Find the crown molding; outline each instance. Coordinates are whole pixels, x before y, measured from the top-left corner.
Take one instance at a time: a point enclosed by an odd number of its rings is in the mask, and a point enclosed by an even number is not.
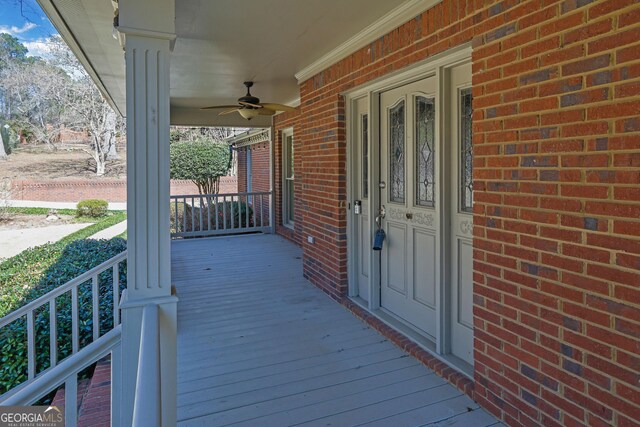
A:
[[[262,129],[250,131],[225,139],[228,144],[233,145],[237,148],[256,144],[264,142],[271,142],[271,135],[270,128],[265,128],[267,129]]]
[[[394,29],[414,18],[421,13],[431,8],[443,0],[407,0],[407,1],[368,26],[345,42],[338,46],[295,74],[299,84],[348,56],[364,46],[390,32]]]
[[[162,40],[168,40],[170,43],[170,49],[172,52],[175,45],[176,38],[176,34],[156,31],[120,26],[114,27],[114,29],[118,36],[118,40],[121,46],[121,47],[125,48],[126,43],[126,39],[128,36],[144,38],[148,38]]]

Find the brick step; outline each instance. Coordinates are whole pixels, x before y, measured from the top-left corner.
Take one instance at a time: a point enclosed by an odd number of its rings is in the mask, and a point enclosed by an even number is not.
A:
[[[110,355],[98,361],[91,380],[91,384],[87,391],[79,411],[78,427],[96,427],[101,426],[110,427],[110,409],[111,379],[111,368]]]
[[[111,383],[110,379],[111,368],[110,357],[108,356],[97,362],[92,377],[89,379],[81,380],[78,384],[78,427],[93,427],[110,426],[110,401]],[[64,410],[64,406],[65,388],[59,388],[53,400],[52,405]]]
[[[89,379],[85,379],[78,382],[77,399],[79,408],[81,407],[88,388],[90,384],[91,380]],[[63,411],[65,406],[65,388],[61,386],[57,391],[55,395],[51,404],[52,406],[56,406]]]

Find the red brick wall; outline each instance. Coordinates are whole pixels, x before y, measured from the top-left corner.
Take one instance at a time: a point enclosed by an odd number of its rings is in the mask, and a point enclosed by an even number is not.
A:
[[[279,130],[295,125],[297,203],[303,207],[301,222],[296,221],[296,239],[303,244],[305,276],[339,300],[347,289],[345,193],[346,153],[344,103],[340,93],[470,40],[473,45],[475,224],[474,233],[475,397],[483,406],[510,425],[637,425],[640,413],[640,118],[640,6],[629,0],[597,1],[581,0],[479,1],[447,0],[301,84],[301,116],[276,116],[276,148],[280,147]],[[315,236],[316,245],[307,244],[306,235]]]
[[[28,180],[12,180],[12,199],[17,200],[64,202],[75,202],[88,199],[102,199],[112,202],[126,202],[126,180],[95,179],[97,180],[50,180],[46,181]],[[199,194],[197,188],[191,181],[171,180],[171,195]],[[221,177],[220,192],[237,193],[237,177]]]
[[[255,144],[248,148],[252,151],[252,190],[255,192],[266,192],[270,191],[270,154],[269,143],[263,143],[259,144]]]
[[[247,191],[247,155],[245,150],[237,150],[237,170],[238,192],[242,193]]]
[[[474,38],[475,172],[475,234],[476,398],[511,424],[578,425],[637,425],[640,418],[640,152],[640,7],[629,1],[603,1],[529,2],[509,8],[505,1],[482,11],[485,23],[484,34]]]
[[[240,148],[237,150],[238,156],[238,192],[247,192],[247,152],[250,151],[252,160],[252,192],[270,192],[270,151],[268,142],[266,142]],[[255,206],[254,209],[262,209],[262,217],[266,223],[269,217],[269,209],[268,198],[264,197],[254,202]],[[259,206],[260,200],[264,200],[264,204]]]

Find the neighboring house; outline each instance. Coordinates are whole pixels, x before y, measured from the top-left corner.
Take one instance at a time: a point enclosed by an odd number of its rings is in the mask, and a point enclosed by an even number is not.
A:
[[[90,137],[88,131],[79,131],[67,128],[65,125],[61,125],[59,131],[59,135],[56,141],[62,144],[85,143],[91,142]]]
[[[270,129],[256,129],[227,139],[227,142],[232,145],[235,155],[237,166],[237,192],[242,193],[267,193],[271,191],[272,187],[271,177],[272,177],[271,159],[272,153],[272,145]],[[269,205],[265,205],[261,207],[264,217],[269,217]],[[251,201],[252,205],[256,203]]]
[[[115,393],[121,393],[124,425],[132,420],[143,305],[160,304],[160,375],[151,373],[162,390],[162,416],[168,425],[175,419],[176,298],[171,293],[170,261],[168,152],[169,124],[271,127],[276,230],[302,246],[304,276],[340,303],[361,306],[370,316],[395,328],[416,356],[434,355],[455,371],[474,380],[469,392],[484,407],[509,425],[639,425],[640,315],[640,5],[631,1],[553,1],[363,0],[211,2],[134,0],[91,4],[91,12],[74,2],[39,0],[49,16],[114,106],[127,117],[129,191],[129,277],[127,299],[122,308],[122,374]],[[237,114],[220,115],[200,108],[218,104],[234,104],[244,79],[255,79],[254,94],[268,101],[286,103],[299,98],[298,110],[270,117],[259,115],[248,122]],[[377,219],[387,235],[381,251],[372,251]],[[121,45],[112,37],[113,4],[118,6],[115,30]],[[253,152],[267,152],[260,143]]]

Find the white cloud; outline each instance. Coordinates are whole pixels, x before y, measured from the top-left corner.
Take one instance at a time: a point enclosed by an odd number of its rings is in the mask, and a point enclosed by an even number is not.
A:
[[[44,58],[48,56],[51,51],[52,47],[47,38],[40,38],[30,41],[24,41],[23,44],[28,50],[27,56],[38,56]]]
[[[22,27],[12,26],[0,25],[0,33],[7,33],[14,36],[18,34],[21,34],[29,31],[37,27],[37,25],[31,22],[26,22]]]

